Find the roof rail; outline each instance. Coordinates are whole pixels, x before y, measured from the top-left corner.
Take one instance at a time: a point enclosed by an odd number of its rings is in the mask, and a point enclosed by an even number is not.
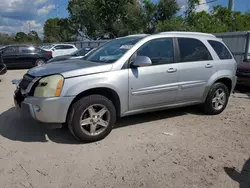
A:
[[[183,35],[187,35],[194,36],[192,35],[198,36],[196,35],[200,36],[209,37],[214,37],[215,39],[216,36],[212,34],[199,32],[185,32],[175,31],[172,31],[168,32],[162,32],[158,34],[172,34]]]
[[[145,37],[149,35],[150,34],[131,34],[133,35],[124,36],[127,37]]]

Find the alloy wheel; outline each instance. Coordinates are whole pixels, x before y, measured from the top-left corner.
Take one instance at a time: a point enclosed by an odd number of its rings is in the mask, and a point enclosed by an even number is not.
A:
[[[81,129],[84,133],[90,136],[96,136],[100,134],[105,131],[105,130],[109,124],[110,120],[110,113],[108,109],[103,105],[99,104],[95,104],[90,106],[82,113],[80,120],[80,123]]]

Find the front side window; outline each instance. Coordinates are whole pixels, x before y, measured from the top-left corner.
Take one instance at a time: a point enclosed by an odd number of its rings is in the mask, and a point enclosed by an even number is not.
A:
[[[210,40],[208,40],[209,43],[215,51],[221,60],[230,59],[232,59],[232,57],[230,53],[226,47],[221,42]]]
[[[73,49],[75,47],[68,45],[64,45],[64,49]]]
[[[189,38],[178,38],[178,41],[180,53],[180,62],[184,62],[201,61],[205,61],[212,60],[211,54],[210,53],[206,47],[200,40]]]
[[[103,63],[112,63],[119,59],[121,57],[130,49],[139,41],[143,38],[141,37],[124,37],[126,38],[115,39],[105,44],[101,47],[94,51],[85,58],[85,60],[94,62]]]
[[[162,39],[158,39],[152,40],[144,44],[137,52],[137,56],[146,56],[150,58],[152,62],[152,65],[157,65],[173,63],[174,61],[173,39],[169,38],[164,38]]]

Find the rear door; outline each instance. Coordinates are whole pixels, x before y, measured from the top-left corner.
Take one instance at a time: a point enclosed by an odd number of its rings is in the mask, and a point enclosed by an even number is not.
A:
[[[66,45],[64,46],[65,50],[65,55],[68,55],[76,51],[77,50],[74,46],[70,45]]]
[[[18,65],[20,62],[19,63],[17,58],[18,52],[18,47],[16,46],[9,46],[4,49],[2,51],[3,55],[2,53],[3,60],[7,67],[9,68],[13,68],[18,67]]]
[[[22,66],[24,68],[28,68],[33,67],[35,63],[37,58],[38,58],[38,56],[35,50],[35,47],[31,46],[19,46],[19,53],[17,57],[19,63],[20,61],[20,66]]]
[[[53,53],[53,57],[55,57],[59,56],[64,55],[63,51],[64,53],[64,45],[57,45],[53,48],[53,52],[51,53]]]
[[[215,67],[215,63],[206,45],[208,45],[206,40],[202,41],[197,39],[191,38],[178,38],[179,54],[178,63],[179,61],[180,83],[180,91],[178,95],[178,102],[191,102],[200,101],[202,98],[209,80],[216,71]]]

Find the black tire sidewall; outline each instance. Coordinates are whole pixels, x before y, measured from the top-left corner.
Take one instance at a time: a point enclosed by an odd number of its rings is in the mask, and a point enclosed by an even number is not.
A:
[[[222,83],[219,82],[214,84],[213,85],[210,90],[207,97],[206,101],[204,105],[205,105],[205,111],[210,114],[212,115],[216,115],[221,113],[222,112],[223,112],[226,107],[227,106],[230,94],[228,89],[226,85]],[[225,92],[226,96],[226,100],[224,105],[222,109],[218,110],[214,109],[212,103],[213,97],[215,93],[218,89],[222,89]]]
[[[111,132],[114,125],[116,121],[116,110],[113,104],[110,100],[103,96],[99,95],[92,95],[83,98],[77,102],[72,106],[73,113],[72,116],[72,120],[69,124],[69,128],[73,135],[78,139],[84,142],[93,142],[98,141],[104,138]],[[90,106],[94,104],[99,104],[103,105],[109,110],[110,116],[110,120],[109,124],[105,130],[105,131],[100,134],[96,136],[91,136],[84,133],[80,127],[80,120],[82,113]]]

